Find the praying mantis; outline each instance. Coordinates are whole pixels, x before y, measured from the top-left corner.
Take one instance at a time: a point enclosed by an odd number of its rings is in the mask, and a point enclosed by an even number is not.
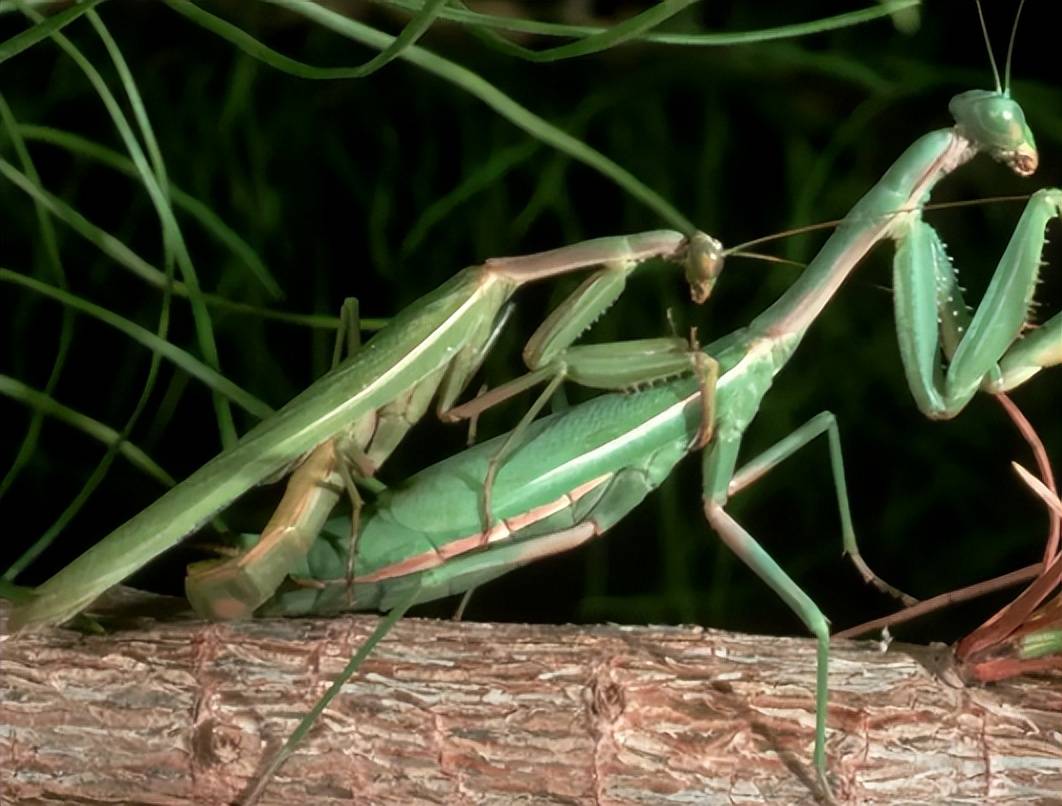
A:
[[[316,476],[328,477],[346,456],[368,476],[376,469],[438,393],[440,416],[451,406],[482,361],[505,318],[505,305],[520,285],[594,265],[606,264],[574,293],[565,321],[541,334],[547,350],[562,350],[621,293],[627,274],[648,258],[665,257],[685,263],[694,295],[708,296],[724,255],[720,243],[700,232],[688,238],[677,232],[661,230],[620,238],[600,239],[527,259],[499,260],[468,268],[399,314],[367,344],[246,435],[231,449],[223,452],[37,588],[32,602],[13,617],[16,629],[32,629],[67,621],[103,592],[198,528],[247,490],[309,453],[308,483],[297,473],[289,501],[299,510],[308,494],[319,498],[312,510],[327,517],[336,496],[314,486]],[[269,596],[286,574],[286,568],[308,549],[308,542],[292,541],[283,525],[267,533],[266,547],[281,554],[279,562],[263,563],[259,554],[250,568],[261,575],[219,573],[210,592],[235,585],[239,594],[224,599],[240,610],[226,609],[219,600],[214,615],[232,617],[248,613]],[[286,521],[288,505],[282,501],[280,520]],[[315,536],[318,526],[304,530],[309,541]],[[211,601],[206,593],[198,601]]]
[[[412,604],[460,593],[526,563],[579,546],[609,529],[642,501],[689,452],[702,447],[702,509],[709,526],[799,616],[818,643],[814,766],[825,789],[829,630],[826,615],[727,510],[728,500],[817,435],[829,434],[846,549],[854,549],[836,425],[828,411],[816,417],[739,470],[736,463],[742,440],[771,384],[846,277],[878,240],[895,240],[894,277],[899,345],[915,402],[932,418],[955,417],[978,391],[1011,389],[1044,368],[1062,362],[1056,346],[1062,335],[1062,316],[1051,319],[1034,338],[1018,339],[1037,280],[1046,224],[1062,214],[1062,189],[1046,189],[1032,195],[976,312],[971,317],[959,295],[953,268],[935,231],[921,219],[921,210],[936,183],[982,151],[1024,177],[1034,173],[1039,158],[1020,106],[1003,92],[971,91],[952,98],[953,128],[929,133],[915,142],[853,208],[794,285],[748,325],[695,351],[690,371],[676,379],[627,395],[606,395],[528,425],[493,478],[492,527],[483,530],[479,510],[482,490],[505,435],[448,458],[381,496],[365,520],[354,563],[353,606],[391,611],[346,670],[352,674],[367,652]],[[320,540],[292,576],[298,579],[263,609],[264,613],[295,614],[341,609],[349,542]],[[940,353],[949,358],[946,372],[937,369]],[[577,348],[570,349],[567,360],[577,362]]]

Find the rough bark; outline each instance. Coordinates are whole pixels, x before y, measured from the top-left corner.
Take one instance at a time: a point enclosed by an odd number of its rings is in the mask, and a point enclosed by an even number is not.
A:
[[[696,628],[558,627],[409,620],[399,624],[345,689],[265,792],[265,803],[456,804],[816,803],[812,766],[814,649],[809,640],[746,636]],[[88,636],[63,629],[0,643],[0,802],[220,804],[234,803],[377,621],[371,617],[209,624],[170,615],[160,619],[124,618],[110,622],[111,633]],[[945,652],[895,644],[884,653],[872,642],[837,642],[830,667],[829,764],[838,801],[857,803],[1062,803],[1062,675],[1041,675],[984,687],[966,687],[949,671]]]

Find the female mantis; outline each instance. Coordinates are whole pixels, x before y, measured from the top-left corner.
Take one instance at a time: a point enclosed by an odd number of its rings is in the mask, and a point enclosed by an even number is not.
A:
[[[921,219],[921,209],[936,182],[982,151],[1026,177],[1036,169],[1038,156],[1020,106],[1002,92],[970,91],[951,100],[954,128],[929,133],[914,143],[854,207],[798,281],[782,297],[746,326],[708,345],[695,363],[701,371],[628,396],[607,395],[533,424],[497,472],[491,504],[494,526],[484,531],[479,516],[480,497],[498,442],[483,443],[424,471],[397,490],[384,494],[366,519],[355,562],[354,606],[392,611],[347,668],[351,674],[370,649],[410,605],[467,590],[524,563],[573,548],[602,533],[633,509],[690,450],[703,444],[703,512],[710,526],[797,614],[819,642],[814,765],[825,787],[828,620],[815,604],[726,509],[728,499],[819,433],[830,433],[843,521],[847,516],[836,428],[828,412],[817,417],[740,470],[736,469],[740,444],[771,383],[846,277],[875,243],[888,237],[898,243],[894,264],[897,314],[901,351],[913,395],[930,416],[954,417],[981,387],[993,392],[1018,385],[1040,369],[1060,362],[1056,344],[1062,333],[1062,317],[1051,320],[1036,339],[1017,340],[1037,280],[1046,224],[1062,212],[1062,189],[1041,190],[1031,198],[974,316],[955,302],[954,272],[935,231]],[[265,608],[266,612],[298,613],[343,607],[340,570],[347,564],[343,546],[321,540],[296,574],[324,585],[322,589],[304,584],[292,586]],[[941,351],[950,359],[946,373],[935,371]]]

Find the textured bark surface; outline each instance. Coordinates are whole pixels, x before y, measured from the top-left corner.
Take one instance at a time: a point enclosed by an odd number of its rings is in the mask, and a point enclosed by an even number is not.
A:
[[[810,640],[757,637],[690,628],[552,627],[411,620],[400,623],[348,685],[264,794],[265,803],[458,804],[815,803],[812,767],[814,646]],[[173,617],[116,619],[108,636],[85,636],[64,629],[0,643],[0,802],[233,803],[374,626],[374,617],[209,624]],[[1062,803],[1062,676],[1028,677],[984,688],[963,686],[949,671],[945,652],[894,645],[884,654],[871,642],[838,642],[830,665],[829,762],[838,801],[854,803]]]

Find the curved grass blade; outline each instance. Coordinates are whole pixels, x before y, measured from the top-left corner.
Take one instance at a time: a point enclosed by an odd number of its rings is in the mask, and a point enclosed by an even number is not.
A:
[[[721,33],[665,33],[646,31],[630,39],[634,41],[678,46],[701,47],[736,45],[796,38],[849,27],[869,22],[919,7],[923,0],[881,0],[877,5],[811,21],[749,31]],[[445,8],[440,15],[441,19],[476,27],[546,36],[585,38],[606,34],[610,28],[552,23],[491,14],[456,8]],[[378,3],[415,11],[422,7],[422,0],[373,0]]]
[[[171,207],[157,176],[153,173],[144,153],[115,97],[99,72],[77,47],[61,33],[54,31],[49,36],[74,62],[90,82],[102,101],[136,167],[150,199],[159,217],[163,235],[163,242],[168,254],[172,251],[189,291],[189,296],[198,343],[206,361],[217,370],[220,365],[210,314],[202,297],[196,273]],[[235,444],[237,437],[231,410],[225,398],[216,394],[212,396],[222,444],[228,446]],[[43,17],[31,8],[23,8],[23,13],[38,23]],[[127,95],[138,95],[135,89],[125,84]]]
[[[472,71],[417,46],[410,46],[402,52],[401,57],[457,86],[478,98],[502,116],[537,139],[587,165],[610,179],[676,229],[690,234],[696,230],[692,223],[661,196],[605,155],[555,126],[516,102]],[[236,26],[209,13],[187,0],[165,0],[169,6],[195,23],[223,37],[251,56],[277,69],[302,78],[317,79],[346,78],[352,68],[325,68],[303,63],[278,53]],[[379,49],[385,49],[394,41],[394,37],[312,3],[294,3],[283,0],[268,0],[273,4],[286,8],[360,43]]]
[[[0,174],[43,205],[49,211],[119,264],[154,287],[164,290],[168,287],[166,274],[134,252],[122,241],[91,222],[67,203],[37,184],[4,159],[0,157]],[[270,310],[256,305],[230,300],[215,294],[203,293],[202,298],[210,306],[237,313],[320,329],[335,330],[339,325],[339,317],[320,314],[301,314]],[[378,330],[386,323],[387,319],[363,319],[360,324],[364,330]],[[175,280],[171,285],[174,294],[186,298],[192,294],[186,284]]]
[[[59,287],[65,289],[67,281],[50,215],[43,205],[35,199],[34,206],[46,263]],[[13,461],[0,483],[0,499],[10,489],[35,451],[43,421],[43,415],[35,410]],[[45,394],[50,395],[58,384],[72,340],[74,315],[71,310],[64,308],[61,320],[57,350],[45,386]],[[31,180],[39,183],[39,176],[27,148],[18,131],[18,125],[2,94],[0,94],[0,121],[10,137],[17,155],[27,175]]]
[[[503,53],[536,63],[544,63],[593,54],[638,38],[644,34],[700,0],[662,0],[658,4],[615,25],[570,43],[542,50],[535,50],[513,43],[491,30],[476,28],[472,29],[482,40]]]
[[[169,188],[173,205],[186,213],[232,252],[269,295],[277,299],[283,299],[283,291],[261,258],[247,242],[204,203],[171,183]],[[137,177],[136,167],[130,159],[104,145],[74,133],[50,127],[22,123],[18,128],[22,137],[31,141],[47,143],[64,149],[75,155],[92,160],[133,178]]]
[[[164,160],[136,83],[121,51],[97,12],[90,10],[86,17],[102,41],[114,65],[131,107],[150,159],[158,186],[168,207],[171,203],[171,191]],[[164,237],[173,235],[168,227],[163,227]]]
[[[0,393],[18,401],[32,408],[36,417],[50,416],[67,424],[104,444],[109,449],[89,479],[99,476],[100,481],[111,463],[106,458],[114,455],[121,455],[137,468],[166,487],[175,485],[177,481],[163,469],[144,451],[128,441],[124,432],[119,432],[109,426],[58,402],[48,395],[8,376],[0,374]],[[15,578],[50,546],[88,498],[96,485],[87,483],[54,526],[19,556],[4,573],[2,579],[9,581]]]
[[[158,377],[161,361],[160,354],[152,353],[142,389],[116,440],[109,445],[83,487],[49,530],[36,541],[18,560],[12,570],[15,575],[44,551],[73,519],[105,478],[123,443],[127,439],[146,408]],[[116,43],[110,35],[96,11],[89,9],[87,18],[101,40],[113,63],[132,109],[152,163],[153,177],[158,184],[162,205],[172,218],[169,187],[164,162],[142,100],[131,73]],[[156,330],[156,336],[164,341],[169,329],[172,298],[173,270],[180,234],[163,220],[162,226],[166,282]],[[215,395],[214,400],[224,441],[226,435],[225,416],[231,426],[231,412],[225,399]],[[61,46],[59,33],[52,36]],[[235,438],[234,424],[231,429],[231,438]],[[130,131],[130,141],[136,142]],[[112,114],[116,125],[119,119]]]
[[[354,68],[355,74],[349,77],[355,78],[368,76],[402,54],[405,49],[413,45],[430,27],[446,4],[448,0],[425,0],[420,9],[387,48],[358,68]]]
[[[166,487],[174,486],[177,481],[142,449],[136,445],[125,440],[117,430],[87,415],[59,402],[49,395],[7,375],[0,374],[0,393],[27,406],[42,416],[49,416],[66,424],[107,446],[116,446],[116,450],[136,468]]]
[[[455,188],[426,207],[409,229],[400,246],[400,255],[406,257],[413,253],[426,238],[434,227],[444,221],[458,206],[478,193],[496,183],[510,171],[531,157],[540,146],[536,141],[525,141],[514,146],[497,150],[488,159],[468,173]]]
[[[34,26],[12,37],[0,44],[0,64],[50,36],[73,22],[104,0],[85,0],[47,18],[42,17],[35,22]],[[19,0],[7,10],[30,8],[32,4]]]
[[[257,418],[263,419],[273,413],[273,409],[189,353],[146,329],[103,307],[68,292],[6,268],[0,268],[0,281],[16,284],[55,300],[72,309],[86,314],[118,330],[144,346],[155,354],[170,361],[193,377],[207,385],[213,393],[221,395]]]

